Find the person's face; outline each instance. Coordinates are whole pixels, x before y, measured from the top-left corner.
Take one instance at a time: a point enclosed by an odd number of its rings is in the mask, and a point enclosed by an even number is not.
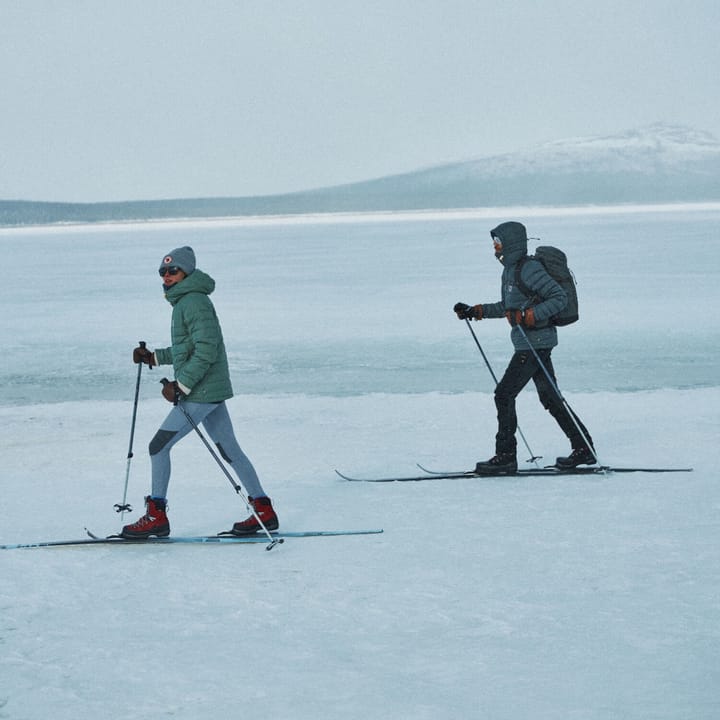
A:
[[[171,266],[169,267],[160,269],[159,273],[163,280],[163,284],[165,288],[169,288],[181,281],[187,276],[181,269]]]
[[[501,239],[495,236],[492,236],[495,257],[502,262],[503,256],[503,249]]]

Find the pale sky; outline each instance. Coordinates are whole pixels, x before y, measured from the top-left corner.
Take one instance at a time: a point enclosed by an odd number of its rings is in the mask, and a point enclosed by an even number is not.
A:
[[[0,0],[0,198],[90,202],[111,200],[262,195],[333,185],[527,148],[543,142],[578,136],[611,134],[655,122],[679,123],[720,136],[720,4],[717,0],[413,0]]]

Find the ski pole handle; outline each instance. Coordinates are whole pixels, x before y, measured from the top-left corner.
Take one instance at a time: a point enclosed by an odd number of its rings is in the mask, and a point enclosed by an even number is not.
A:
[[[139,341],[139,344],[140,348],[145,349],[146,349],[146,341]],[[153,365],[152,364],[148,364],[149,369],[152,370]]]
[[[180,396],[180,392],[176,382],[171,381],[164,377],[160,381],[163,386],[163,396],[169,401],[173,402],[173,405],[177,406],[179,404]],[[173,397],[171,400],[164,392],[168,385],[173,386]]]

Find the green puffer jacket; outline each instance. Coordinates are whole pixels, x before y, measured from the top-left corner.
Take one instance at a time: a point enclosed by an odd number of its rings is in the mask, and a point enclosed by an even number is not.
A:
[[[186,399],[191,402],[220,402],[233,396],[227,357],[220,325],[212,302],[209,297],[215,287],[215,282],[208,274],[196,269],[192,274],[170,288],[164,295],[173,307],[171,326],[172,347],[154,350],[155,358],[159,365],[173,364],[175,380],[191,390]]]

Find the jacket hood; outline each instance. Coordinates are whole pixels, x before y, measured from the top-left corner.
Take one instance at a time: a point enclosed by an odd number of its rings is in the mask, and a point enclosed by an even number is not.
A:
[[[521,223],[513,221],[509,221],[499,225],[491,231],[491,236],[499,238],[503,247],[503,263],[506,265],[513,265],[527,253],[528,240],[525,226]]]
[[[184,296],[190,293],[200,293],[210,295],[215,289],[215,280],[207,274],[197,269],[180,282],[170,287],[165,293],[165,297],[173,306]]]

